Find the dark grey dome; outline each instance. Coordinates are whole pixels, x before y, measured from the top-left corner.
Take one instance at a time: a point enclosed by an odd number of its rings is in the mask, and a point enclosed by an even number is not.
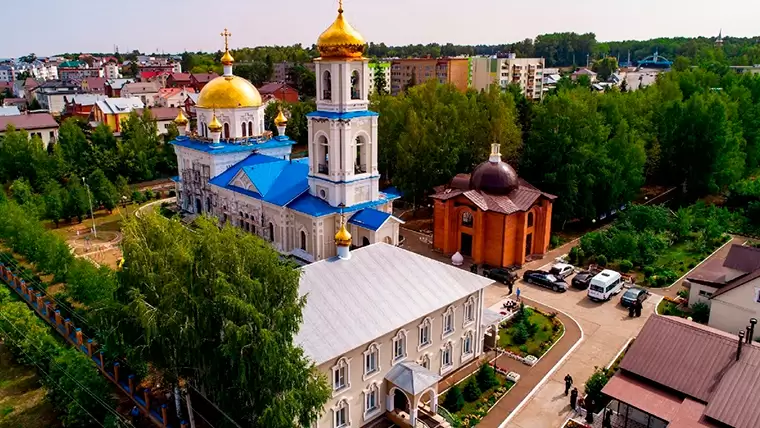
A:
[[[507,163],[500,161],[496,162],[486,161],[477,166],[471,175],[470,182],[470,188],[474,190],[479,190],[489,194],[502,195],[506,195],[519,186],[519,180],[516,171]]]

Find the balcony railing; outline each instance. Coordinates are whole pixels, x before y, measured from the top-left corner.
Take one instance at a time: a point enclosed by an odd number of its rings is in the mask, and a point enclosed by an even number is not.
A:
[[[367,173],[367,168],[366,164],[355,164],[355,174]]]
[[[322,174],[329,174],[329,164],[325,163],[324,164],[320,163],[319,165],[318,163],[318,172]]]

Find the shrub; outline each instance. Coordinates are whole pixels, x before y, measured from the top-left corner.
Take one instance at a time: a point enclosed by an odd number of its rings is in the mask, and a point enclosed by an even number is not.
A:
[[[623,273],[626,273],[632,270],[633,266],[632,262],[628,260],[622,260],[619,264],[620,271]]]
[[[556,235],[552,235],[550,238],[550,247],[552,248],[556,248],[560,246],[561,244],[561,239]]]
[[[689,290],[683,289],[681,291],[680,289],[677,293],[678,296],[683,298],[688,299],[689,295]]]
[[[136,190],[132,192],[131,199],[134,203],[139,204],[143,203],[145,200],[143,193],[142,193],[137,190]]]
[[[443,404],[445,409],[451,412],[457,412],[463,408],[465,403],[465,400],[461,390],[458,385],[455,385],[449,389],[444,399]]]
[[[606,266],[608,261],[606,256],[602,254],[596,257],[596,261],[599,266],[604,267]]]
[[[464,397],[466,401],[471,402],[475,401],[480,398],[481,392],[478,383],[474,377],[471,377],[467,383],[464,389]]]
[[[653,275],[654,271],[653,267],[649,266],[645,266],[642,270],[643,273],[645,277],[650,277]]]
[[[602,397],[601,392],[604,386],[605,386],[609,379],[604,369],[599,367],[595,367],[595,371],[588,379],[585,384],[585,392],[588,397],[587,399],[591,399],[598,403],[600,402]]]
[[[571,248],[568,254],[568,260],[571,264],[575,264],[579,262],[578,255],[579,247],[576,246]]]
[[[709,306],[703,302],[697,302],[691,306],[691,314],[693,321],[700,323],[706,324],[709,320],[710,310]]]
[[[512,341],[516,344],[520,345],[525,344],[530,337],[529,332],[525,324],[522,320],[515,323],[512,335]]]
[[[151,189],[147,189],[146,191],[145,189],[144,196],[145,200],[148,201],[154,198],[154,194],[152,190]]]
[[[528,349],[527,345],[523,344],[524,345],[520,345],[518,349],[523,353],[526,354],[528,354]]]
[[[496,375],[495,370],[488,364],[483,364],[478,371],[476,376],[478,384],[481,390],[484,391],[488,390],[500,384],[500,382]]]

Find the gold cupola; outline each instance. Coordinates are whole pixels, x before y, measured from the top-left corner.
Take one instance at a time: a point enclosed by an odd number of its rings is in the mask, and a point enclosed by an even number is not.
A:
[[[335,236],[335,242],[337,246],[342,247],[349,247],[352,242],[352,236],[348,230],[347,230],[345,221],[341,221],[341,225],[338,231]]]
[[[287,125],[288,121],[287,117],[284,114],[282,108],[280,108],[278,114],[274,120],[275,125],[278,127]]]
[[[179,108],[177,117],[174,119],[174,123],[179,126],[186,126],[189,121],[184,114],[181,108]]]
[[[338,15],[334,22],[319,37],[317,43],[317,47],[323,59],[362,58],[366,47],[366,42],[362,35],[345,20],[343,13],[342,0],[340,0]]]
[[[223,126],[214,113],[214,114],[211,121],[208,125],[208,128],[210,132],[221,132]]]

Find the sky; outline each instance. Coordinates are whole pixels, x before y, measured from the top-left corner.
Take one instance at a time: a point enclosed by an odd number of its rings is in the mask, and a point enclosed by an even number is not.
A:
[[[81,0],[0,0],[5,18],[3,27],[5,36],[0,44],[0,58],[21,56],[33,52],[41,57],[66,52],[111,52],[116,44],[122,53],[136,49],[145,52],[216,51],[224,46],[219,34],[226,26],[233,35],[230,41],[231,48],[270,45],[312,44],[336,16],[337,0],[131,0],[127,2],[97,2]],[[621,40],[681,36],[714,36],[722,29],[724,35],[745,37],[759,35],[760,1],[756,0],[524,0],[344,0],[345,17],[370,41],[396,45],[423,43],[488,44],[509,43],[545,33],[572,31],[596,33],[598,41]]]

